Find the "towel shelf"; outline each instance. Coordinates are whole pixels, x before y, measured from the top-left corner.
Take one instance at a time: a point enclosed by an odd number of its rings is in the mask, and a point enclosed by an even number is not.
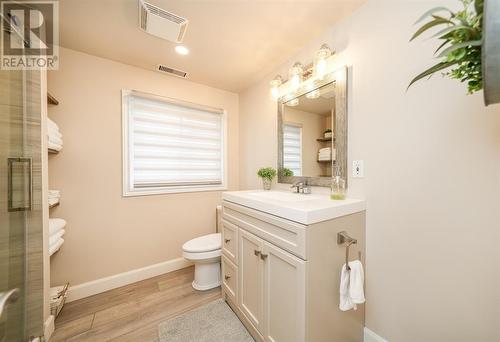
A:
[[[47,92],[47,100],[48,104],[57,105],[59,104],[59,101],[53,96],[51,94]]]
[[[59,151],[52,149],[49,148],[48,151],[49,154],[58,154],[59,152]]]
[[[49,209],[59,206],[60,202],[59,202],[49,205]]]

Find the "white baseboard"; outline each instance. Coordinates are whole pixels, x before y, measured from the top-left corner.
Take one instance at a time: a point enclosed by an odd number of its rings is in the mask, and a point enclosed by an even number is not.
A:
[[[364,329],[364,342],[388,342],[388,341],[366,327]]]
[[[45,341],[49,341],[55,329],[55,325],[54,320],[55,322],[55,317],[52,315],[50,315],[46,321],[44,323],[44,335]]]
[[[73,301],[107,291],[139,281],[150,278],[184,268],[192,265],[193,264],[183,258],[179,258],[152,265],[122,273],[73,286],[68,289],[68,295],[67,302]]]

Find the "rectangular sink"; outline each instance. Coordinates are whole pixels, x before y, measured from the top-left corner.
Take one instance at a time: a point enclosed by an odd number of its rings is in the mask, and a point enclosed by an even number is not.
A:
[[[307,225],[328,220],[366,210],[365,201],[356,199],[349,198],[338,201],[330,199],[329,195],[319,194],[300,194],[289,192],[281,191],[248,190],[250,191],[232,191],[223,193],[223,200],[241,205],[293,221]]]

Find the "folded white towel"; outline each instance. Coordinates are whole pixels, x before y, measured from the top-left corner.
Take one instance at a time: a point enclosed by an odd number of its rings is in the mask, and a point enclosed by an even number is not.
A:
[[[49,135],[48,138],[48,142],[51,143],[58,145],[63,145],[63,142],[61,138],[54,136]]]
[[[61,132],[57,130],[51,129],[53,128],[48,127],[47,134],[50,137],[55,137],[61,139],[62,139],[63,136]]]
[[[50,206],[54,205],[58,203],[59,203],[60,199],[58,198],[53,198],[49,197],[48,200],[49,207]]]
[[[50,196],[60,196],[60,190],[48,190],[49,197]]]
[[[321,148],[319,151],[320,153],[322,152],[329,153],[331,152],[331,148],[329,147],[325,148]]]
[[[59,239],[56,243],[56,244],[49,246],[49,255],[51,256],[60,249],[60,248],[63,244],[64,243],[64,239],[60,238]]]
[[[54,234],[65,227],[66,226],[66,222],[64,219],[58,218],[50,218],[49,221],[49,235],[53,235]]]
[[[49,141],[48,145],[48,149],[49,149],[53,150],[58,151],[62,150],[62,147],[64,146],[56,144]]]
[[[60,238],[62,238],[65,233],[65,231],[66,230],[62,229],[57,232],[51,235],[50,234],[49,241],[49,246],[51,246],[55,245]]]
[[[47,118],[47,126],[48,130],[55,131],[59,131],[59,128],[57,124],[49,118]]]
[[[346,311],[352,309],[356,310],[357,308],[356,304],[360,304],[365,302],[364,291],[364,277],[363,266],[359,260],[354,260],[356,261],[349,262],[350,271],[347,270],[345,264],[342,266],[340,288],[340,299],[339,310]]]

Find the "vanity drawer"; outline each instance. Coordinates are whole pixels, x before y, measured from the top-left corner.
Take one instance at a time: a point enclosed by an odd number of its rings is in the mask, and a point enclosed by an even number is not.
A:
[[[222,251],[227,258],[235,264],[238,265],[238,227],[235,225],[223,219],[222,222]]]
[[[227,201],[223,202],[223,220],[232,223],[241,229],[248,231],[269,242],[307,261],[306,246],[306,228],[307,226],[291,221],[272,215]]]
[[[237,267],[223,254],[221,259],[222,271],[222,286],[224,291],[232,302],[236,304],[237,302],[237,293],[238,285],[237,287],[238,276]]]

